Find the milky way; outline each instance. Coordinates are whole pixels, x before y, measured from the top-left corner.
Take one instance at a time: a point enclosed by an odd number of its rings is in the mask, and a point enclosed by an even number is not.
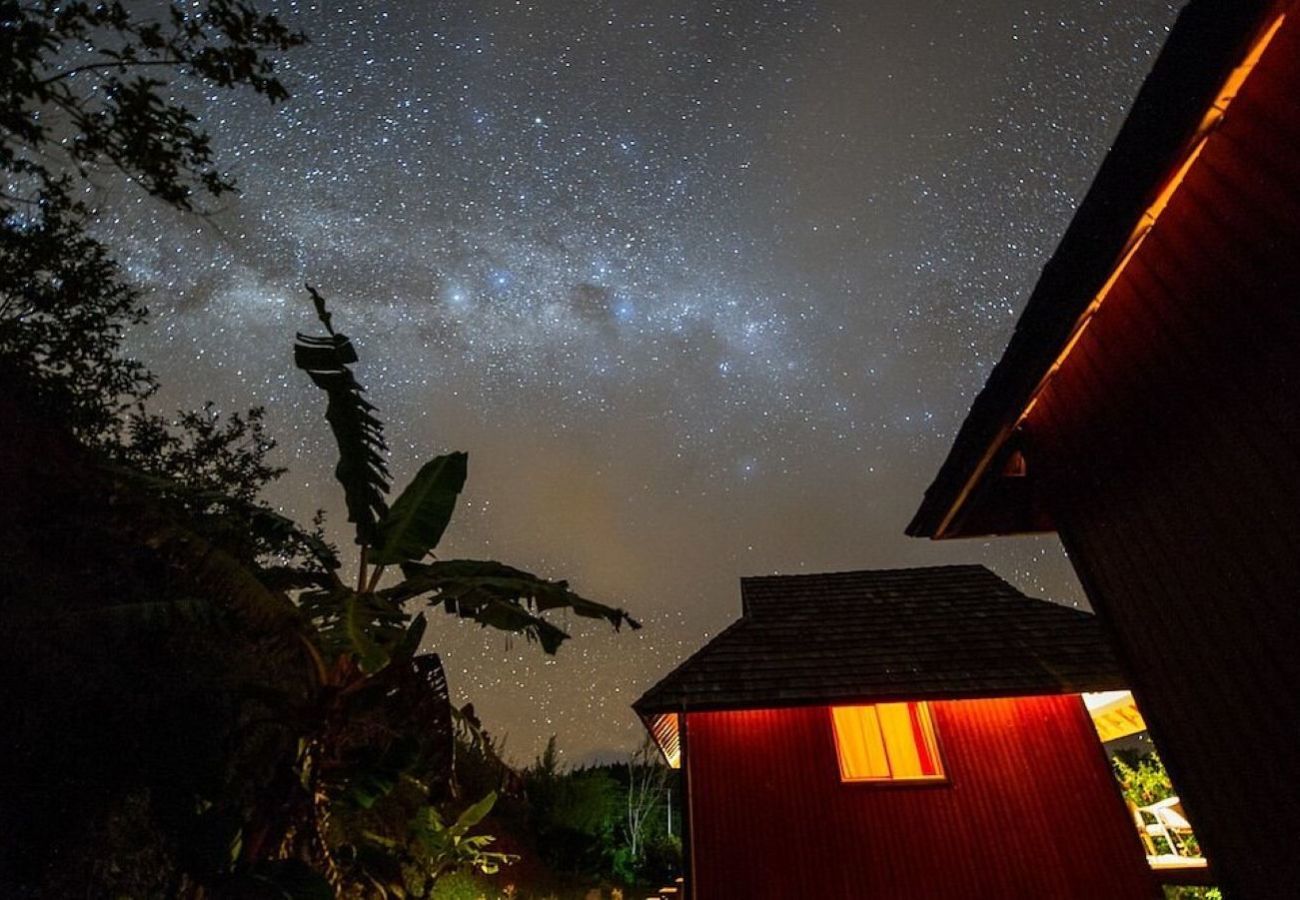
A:
[[[1082,599],[1057,542],[1044,539],[930,544],[901,533],[1131,102],[1175,14],[1166,1],[958,3],[924,0],[818,3],[556,3],[290,4],[278,10],[313,40],[288,60],[289,102],[271,109],[249,97],[215,95],[192,100],[243,192],[202,218],[174,216],[134,197],[103,225],[150,296],[154,323],[132,336],[133,348],[161,374],[163,406],[266,404],[288,473],[270,499],[301,518],[325,507],[336,541],[347,543],[321,398],[290,365],[292,333],[313,325],[301,283],[318,285],[364,356],[358,374],[385,416],[399,484],[436,451],[469,450],[471,479],[443,555],[490,556],[570,581],[584,594],[630,608],[647,627],[617,636],[580,621],[557,658],[459,622],[435,620],[429,641],[446,659],[455,687],[522,761],[554,732],[571,761],[629,746],[639,737],[627,703],[738,614],[738,575],[950,562],[984,562],[1029,592],[1074,604]]]

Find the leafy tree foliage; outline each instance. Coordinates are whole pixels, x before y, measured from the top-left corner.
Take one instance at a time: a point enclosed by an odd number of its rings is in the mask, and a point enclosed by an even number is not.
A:
[[[666,767],[658,755],[638,751],[625,763],[569,769],[560,764],[554,736],[542,754],[522,774],[522,804],[503,826],[531,834],[544,861],[556,872],[588,879],[610,879],[628,885],[658,886],[675,878],[681,871],[681,840],[669,832],[667,806],[669,794],[679,790],[676,773]]]
[[[311,686],[291,635],[300,630],[298,611],[260,581],[240,555],[198,532],[183,507],[141,489],[134,478],[106,467],[62,428],[6,391],[0,401],[0,417],[14,429],[0,452],[0,492],[6,497],[6,515],[0,518],[0,630],[11,640],[0,659],[0,682],[23,687],[0,694],[0,751],[5,779],[0,830],[25,837],[0,847],[0,880],[9,896],[160,896],[176,890],[179,873],[214,887],[228,876],[238,824],[297,741],[278,713],[287,705],[306,702]]]
[[[0,368],[11,378],[23,378],[39,403],[91,445],[113,445],[121,435],[123,417],[152,393],[157,383],[144,365],[121,354],[123,333],[147,317],[140,291],[128,283],[106,247],[88,233],[96,184],[107,175],[132,182],[153,198],[183,210],[198,210],[200,198],[219,196],[235,189],[234,181],[216,166],[208,133],[170,88],[174,78],[217,88],[246,88],[277,102],[288,94],[276,75],[278,54],[302,43],[305,37],[244,3],[225,0],[163,7],[164,19],[145,18],[119,2],[106,3],[0,0],[0,189]]]
[[[567,636],[542,615],[560,607],[620,625],[639,627],[625,612],[579,597],[562,582],[552,582],[492,561],[422,561],[433,553],[450,523],[467,476],[467,457],[462,452],[440,456],[425,464],[390,506],[383,426],[351,368],[360,361],[349,339],[337,331],[322,296],[310,291],[325,337],[298,335],[294,361],[327,396],[326,419],[334,434],[341,461],[334,472],[342,488],[361,554],[355,581],[341,579],[333,565],[306,565],[296,573],[305,587],[294,596],[311,629],[310,648],[319,695],[312,707],[292,778],[284,782],[284,793],[268,795],[274,810],[297,810],[279,819],[268,809],[267,833],[258,835],[251,853],[309,860],[334,881],[374,885],[397,896],[431,890],[439,873],[465,863],[487,872],[506,860],[487,848],[488,839],[466,834],[491,809],[491,802],[475,804],[448,825],[437,806],[449,791],[455,716],[436,657],[418,655],[428,621],[415,607],[420,602],[495,628],[524,633],[552,654]],[[386,570],[395,565],[403,577],[390,587],[380,587]],[[420,710],[403,728],[403,710]]]
[[[147,315],[138,291],[127,284],[104,246],[84,233],[83,212],[75,209],[63,193],[44,199],[36,213],[0,201],[0,366],[12,378],[20,377],[30,384],[34,401],[57,414],[74,433],[91,443],[111,440],[122,417],[153,392],[156,382],[141,362],[119,355],[125,328],[141,323]]]
[[[629,859],[634,862],[640,861],[645,852],[646,839],[656,818],[663,813],[662,800],[665,794],[670,770],[665,766],[653,741],[646,735],[636,752],[627,761],[627,784],[624,803],[625,821],[624,825]]]
[[[1140,808],[1174,796],[1173,786],[1162,761],[1155,752],[1143,753],[1130,753],[1123,752],[1112,755],[1111,764],[1125,797]]]
[[[2,487],[18,498],[19,515],[4,525],[26,561],[75,556],[79,565],[51,576],[41,565],[20,567],[13,597],[49,600],[79,638],[71,644],[59,637],[17,661],[15,677],[53,689],[64,729],[77,700],[64,689],[80,681],[45,669],[55,656],[71,663],[80,640],[104,650],[89,659],[101,696],[91,705],[108,716],[116,693],[162,680],[168,689],[143,691],[157,720],[140,729],[140,767],[117,764],[129,731],[107,723],[91,737],[107,807],[85,806],[86,782],[73,779],[68,800],[95,831],[86,863],[118,851],[125,829],[155,834],[158,852],[125,874],[67,867],[58,874],[28,872],[39,892],[92,884],[111,890],[233,896],[428,896],[441,873],[467,866],[489,873],[510,859],[470,830],[492,809],[494,792],[465,806],[452,781],[453,736],[477,730],[471,712],[454,710],[437,656],[419,652],[427,625],[420,602],[495,627],[532,634],[552,653],[565,636],[542,616],[561,607],[635,627],[625,612],[581,598],[564,586],[494,562],[464,561],[444,571],[424,562],[444,533],[465,477],[463,453],[424,468],[372,528],[380,560],[396,553],[404,578],[381,588],[384,567],[360,565],[355,584],[343,582],[335,553],[318,537],[255,505],[255,488],[272,471],[261,458],[269,446],[258,416],[223,421],[208,410],[189,423],[193,439],[180,439],[158,422],[140,420],[121,453],[107,462],[20,406],[12,416],[27,434],[47,433],[49,451],[24,460],[29,473]],[[49,545],[39,519],[51,513],[74,546],[98,541],[95,554]],[[44,612],[9,608],[1,613],[17,634],[39,632]],[[16,733],[26,748],[38,749],[51,738],[46,723],[29,718]],[[110,604],[90,572],[107,568],[118,573]],[[286,532],[303,551],[291,560],[268,552]],[[44,811],[30,793],[24,832]],[[40,771],[42,759],[28,755],[24,772]],[[187,739],[198,739],[203,753],[184,752]],[[81,474],[58,482],[54,470]],[[340,478],[367,477],[344,468]]]
[[[219,88],[246,87],[274,102],[289,96],[276,74],[276,55],[303,43],[306,37],[240,0],[211,0],[192,6],[168,5],[163,19],[141,17],[122,2],[72,2],[4,0],[0,4],[0,56],[8,62],[0,71],[0,165],[12,178],[4,199],[36,206],[70,190],[75,178],[90,179],[107,168],[134,182],[152,196],[183,209],[194,209],[197,195],[218,196],[235,188],[232,179],[215,166],[210,137],[191,110],[164,91],[174,75]]]
[[[126,178],[165,203],[193,211],[198,195],[228,192],[234,184],[214,167],[208,138],[170,89],[175,77],[219,87],[249,87],[275,100],[284,94],[274,74],[277,54],[302,40],[245,5],[220,2],[159,9],[170,18],[154,23],[122,5],[0,0],[0,369],[1,483],[7,514],[0,518],[0,629],[13,643],[0,660],[0,682],[24,688],[0,694],[0,767],[6,774],[0,831],[24,837],[0,847],[0,880],[9,896],[163,895],[177,892],[176,873],[211,882],[231,865],[230,821],[251,803],[293,741],[283,729],[268,728],[274,702],[307,692],[292,645],[276,638],[300,617],[250,567],[266,551],[292,561],[318,540],[250,499],[275,470],[265,463],[270,446],[257,413],[222,421],[208,411],[167,422],[142,410],[156,383],[145,366],[121,354],[124,331],[145,320],[144,306],[105,246],[90,235],[96,186],[103,176]]]
[[[1110,759],[1113,771],[1125,798],[1136,807],[1144,807],[1176,796],[1174,787],[1162,760],[1154,750],[1148,752],[1122,751],[1114,752]],[[1187,834],[1182,838],[1188,852],[1196,856],[1200,853],[1199,843],[1194,834]]]

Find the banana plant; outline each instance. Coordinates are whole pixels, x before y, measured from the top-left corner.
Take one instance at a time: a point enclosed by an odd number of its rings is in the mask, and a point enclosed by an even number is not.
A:
[[[351,368],[360,360],[351,339],[336,330],[323,296],[307,286],[325,335],[298,334],[294,349],[295,364],[327,395],[326,417],[340,453],[335,475],[343,489],[348,519],[354,526],[360,561],[355,582],[349,584],[330,574],[327,583],[300,596],[301,605],[318,624],[329,656],[349,655],[367,673],[384,668],[411,625],[410,605],[421,603],[495,629],[521,634],[552,655],[569,635],[543,615],[564,608],[579,616],[606,621],[616,629],[641,627],[625,611],[586,599],[570,589],[566,581],[554,581],[490,560],[437,560],[432,557],[455,511],[467,476],[467,454],[458,451],[438,456],[426,462],[390,505],[387,500],[391,482],[383,426]],[[402,576],[398,582],[380,589],[384,575],[396,571]]]
[[[324,334],[296,336],[294,362],[327,397],[325,416],[339,449],[336,471],[359,553],[356,578],[345,578],[333,557],[283,580],[296,586],[297,607],[312,625],[306,646],[319,688],[295,769],[297,784],[281,797],[292,795],[300,806],[293,820],[313,822],[312,828],[269,828],[259,847],[264,856],[271,836],[296,835],[295,854],[310,859],[336,883],[367,883],[385,896],[405,896],[399,877],[417,860],[426,890],[444,869],[464,863],[484,870],[507,859],[485,849],[490,839],[466,834],[489,811],[493,797],[474,804],[451,825],[444,827],[437,801],[451,790],[451,750],[455,711],[436,654],[419,654],[428,621],[421,608],[436,608],[487,627],[522,635],[552,655],[570,635],[544,616],[556,609],[634,629],[641,627],[625,611],[586,599],[561,580],[550,580],[491,560],[438,560],[434,554],[458,506],[467,475],[467,454],[455,451],[428,460],[390,504],[391,483],[383,425],[352,369],[359,357],[349,337],[337,331],[323,297],[307,286]],[[372,831],[340,841],[328,837],[340,822],[374,817],[389,794],[417,783],[423,796],[416,819],[386,835]]]
[[[440,877],[454,871],[476,871],[490,875],[518,860],[516,855],[489,849],[496,839],[490,835],[470,834],[492,810],[497,798],[493,791],[464,810],[449,823],[434,806],[422,806],[405,822],[395,838],[392,829],[384,833],[367,830],[362,832],[362,841],[357,850],[357,858],[365,862],[371,883],[389,887],[392,894],[409,898],[428,898]]]

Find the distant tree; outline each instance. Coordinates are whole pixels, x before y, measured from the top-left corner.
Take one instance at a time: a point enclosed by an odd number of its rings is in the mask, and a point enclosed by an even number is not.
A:
[[[555,736],[551,736],[543,752],[524,773],[524,784],[529,807],[531,832],[535,835],[541,856],[553,870],[571,875],[598,877],[605,874],[616,847],[616,833],[621,813],[621,785],[607,767],[570,769],[560,765]]]
[[[542,856],[553,870],[589,879],[611,879],[629,886],[673,878],[680,873],[681,841],[667,833],[664,811],[667,792],[676,789],[674,772],[662,764],[656,750],[641,747],[627,761],[572,769],[561,766],[554,736],[523,775],[531,827]]]
[[[641,860],[645,850],[645,837],[654,818],[661,814],[666,794],[669,770],[664,764],[656,746],[647,735],[626,763],[627,773],[627,786],[625,792],[625,831],[627,838],[627,846],[632,860],[635,864]]]

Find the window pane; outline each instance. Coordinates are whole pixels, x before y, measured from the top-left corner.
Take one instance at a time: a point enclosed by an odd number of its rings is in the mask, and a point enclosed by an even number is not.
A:
[[[886,703],[867,706],[832,707],[832,717],[842,780],[915,780],[942,779],[944,775],[928,707],[925,703]]]
[[[922,736],[921,746],[923,750],[922,766],[929,776],[944,777],[943,765],[939,753],[929,705],[924,703],[912,704],[912,713],[915,729],[919,730]]]
[[[875,708],[871,706],[837,707],[832,709],[841,773],[844,779],[888,778],[890,773],[889,764]]]

